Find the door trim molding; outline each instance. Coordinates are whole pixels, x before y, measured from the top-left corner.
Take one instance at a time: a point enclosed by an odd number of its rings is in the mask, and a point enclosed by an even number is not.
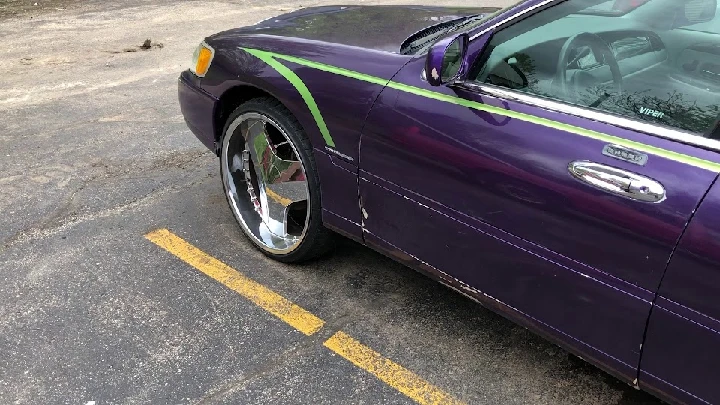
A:
[[[581,118],[588,119],[670,140],[720,153],[720,141],[705,138],[701,135],[657,125],[595,110],[563,103],[536,96],[505,89],[491,85],[466,82],[460,82],[453,85],[494,97],[518,102],[528,105]]]

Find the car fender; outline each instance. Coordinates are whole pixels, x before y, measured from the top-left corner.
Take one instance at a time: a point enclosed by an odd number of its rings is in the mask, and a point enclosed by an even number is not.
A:
[[[229,90],[238,86],[250,86],[261,90],[279,100],[294,114],[306,132],[314,148],[357,166],[359,139],[367,116],[375,101],[390,80],[412,57],[355,47],[294,38],[282,38],[257,35],[205,40],[216,50],[215,58],[209,72],[202,81],[203,89],[220,98]],[[369,81],[357,77],[370,77]]]

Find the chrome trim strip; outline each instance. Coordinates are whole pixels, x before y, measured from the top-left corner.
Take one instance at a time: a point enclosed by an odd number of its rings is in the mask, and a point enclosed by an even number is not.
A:
[[[533,6],[527,8],[504,19],[484,29],[470,38],[471,41],[476,39],[488,32],[517,18],[531,12],[548,4],[555,2],[565,1],[563,0],[546,0]]]
[[[704,148],[716,152],[720,152],[720,141],[706,138],[701,135],[660,126],[598,111],[581,107],[569,105],[530,95],[503,89],[490,85],[465,82],[460,82],[455,84],[493,97],[511,100],[552,111],[588,119],[666,139]]]
[[[650,178],[625,170],[585,160],[572,161],[568,166],[568,171],[578,180],[600,190],[626,198],[641,202],[658,204],[666,200],[666,191],[662,184]]]

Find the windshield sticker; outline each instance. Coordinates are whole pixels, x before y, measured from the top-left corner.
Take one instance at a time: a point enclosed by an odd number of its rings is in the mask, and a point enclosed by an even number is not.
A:
[[[660,111],[644,107],[640,107],[640,113],[644,115],[650,116],[661,119],[664,117],[665,113]]]

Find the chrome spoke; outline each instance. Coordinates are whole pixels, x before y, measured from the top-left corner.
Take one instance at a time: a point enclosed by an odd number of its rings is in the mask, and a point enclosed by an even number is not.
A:
[[[276,220],[279,218],[283,228],[279,231],[285,236],[289,235],[289,231],[288,227],[293,219],[291,217],[293,204],[307,201],[307,185],[305,181],[289,181],[266,185],[265,192],[268,209],[268,216]]]
[[[264,177],[261,170],[261,160],[265,150],[270,149],[270,144],[265,131],[265,121],[258,119],[249,119],[242,122],[240,127],[245,144],[243,152],[246,160],[252,162],[252,165],[246,165],[245,170],[245,176],[251,201],[254,208],[263,218],[263,222],[268,223],[267,213],[268,209],[264,193],[265,185]],[[258,186],[257,193],[252,186],[252,180],[254,174]],[[250,166],[254,167],[254,173],[251,172]]]
[[[223,170],[229,197],[232,203],[234,213],[245,230],[271,251],[283,251],[295,249],[304,236],[309,216],[309,192],[305,172],[294,145],[280,127],[267,117],[259,114],[249,113],[238,118],[229,128],[223,143]]]
[[[231,162],[230,172],[235,173],[244,171],[245,164],[244,163],[242,154],[234,154],[232,158],[232,164]]]

